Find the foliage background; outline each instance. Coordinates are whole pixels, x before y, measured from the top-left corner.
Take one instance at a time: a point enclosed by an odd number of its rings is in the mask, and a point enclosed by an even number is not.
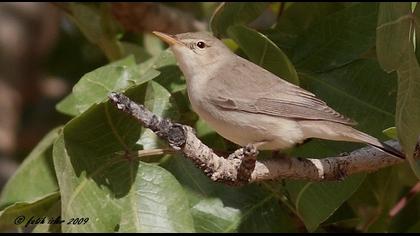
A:
[[[73,85],[71,92],[54,105],[59,115],[55,122],[63,125],[51,130],[28,155],[2,190],[0,201],[0,229],[4,231],[17,230],[40,232],[305,232],[420,232],[420,200],[417,194],[394,216],[389,215],[390,210],[417,183],[415,162],[384,169],[374,173],[351,176],[340,182],[319,183],[283,180],[254,184],[239,188],[213,183],[182,156],[170,154],[155,156],[148,155],[147,151],[130,160],[124,158],[125,153],[136,155],[136,150],[164,149],[169,148],[151,132],[141,127],[131,118],[113,108],[107,101],[107,95],[111,90],[125,93],[157,114],[194,127],[200,139],[214,149],[230,151],[238,148],[214,133],[191,109],[185,89],[185,81],[171,52],[148,29],[138,32],[127,31],[127,25],[113,15],[114,6],[109,3],[71,3],[55,5],[66,15],[62,20],[59,40],[45,61],[44,67],[48,74],[61,77]],[[276,74],[313,92],[338,111],[357,121],[359,129],[383,140],[390,139],[381,131],[394,126],[407,153],[413,152],[417,136],[420,132],[420,83],[418,37],[414,36],[419,27],[420,7],[410,3],[285,3],[165,3],[167,7],[175,8],[189,14],[205,24],[236,53],[262,66]],[[358,148],[360,144],[315,140],[290,151],[292,156],[323,157]],[[40,225],[27,228],[15,225],[14,220],[18,215],[60,216],[64,219],[89,217],[88,223],[77,225]],[[394,128],[387,135],[396,139]],[[271,155],[263,152],[262,157]]]

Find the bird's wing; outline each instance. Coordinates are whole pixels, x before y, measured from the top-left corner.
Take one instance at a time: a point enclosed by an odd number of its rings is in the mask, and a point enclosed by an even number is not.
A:
[[[226,110],[236,110],[246,112],[303,120],[324,120],[331,121],[348,125],[354,125],[357,123],[345,117],[330,107],[323,101],[317,98],[314,94],[288,82],[282,80],[273,74],[258,66],[245,60],[239,58],[237,62],[231,67],[232,69],[223,73],[217,73],[209,81],[207,85],[208,90],[207,97],[212,104]],[[237,76],[238,80],[231,80],[232,76]]]

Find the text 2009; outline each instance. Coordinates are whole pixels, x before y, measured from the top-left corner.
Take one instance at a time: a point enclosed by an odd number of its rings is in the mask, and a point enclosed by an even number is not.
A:
[[[68,226],[70,224],[77,225],[86,224],[89,220],[89,218],[69,218],[71,219],[67,222]]]

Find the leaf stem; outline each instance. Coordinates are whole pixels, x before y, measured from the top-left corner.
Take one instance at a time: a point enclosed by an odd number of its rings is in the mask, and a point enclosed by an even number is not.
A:
[[[167,154],[172,154],[176,153],[176,151],[172,149],[148,149],[144,150],[138,150],[131,153],[134,156],[141,159],[145,157],[155,156]]]

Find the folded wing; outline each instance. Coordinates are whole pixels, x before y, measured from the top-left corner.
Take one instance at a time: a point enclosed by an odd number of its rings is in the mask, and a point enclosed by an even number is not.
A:
[[[207,96],[209,101],[214,105],[226,110],[234,110],[280,117],[304,120],[324,120],[331,121],[348,125],[355,125],[355,122],[345,117],[331,108],[323,101],[317,98],[314,94],[281,79],[264,69],[239,57],[230,68],[232,69],[215,75],[208,83],[218,83],[220,86],[209,84]],[[242,80],[231,80],[232,76],[237,76]]]

